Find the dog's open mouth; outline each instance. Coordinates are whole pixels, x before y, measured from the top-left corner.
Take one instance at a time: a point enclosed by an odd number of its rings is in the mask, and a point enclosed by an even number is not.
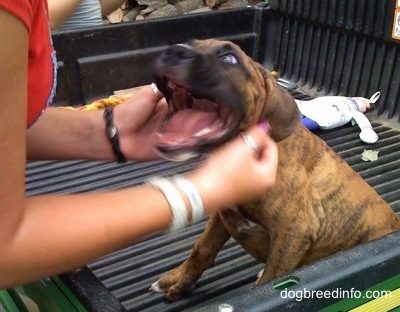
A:
[[[157,77],[155,81],[158,88],[164,95],[168,103],[168,113],[163,125],[158,134],[156,145],[157,149],[163,158],[176,161],[181,161],[200,156],[232,137],[236,132],[239,122],[238,114],[231,107],[228,103],[224,103],[218,96],[209,94],[203,94],[191,87],[165,77]]]

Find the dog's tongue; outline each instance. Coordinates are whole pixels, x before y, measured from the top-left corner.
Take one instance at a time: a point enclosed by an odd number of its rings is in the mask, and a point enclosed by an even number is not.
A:
[[[186,109],[175,113],[170,120],[167,129],[167,133],[173,133],[178,134],[184,137],[193,137],[200,136],[210,131],[213,131],[215,127],[214,123],[218,120],[218,115],[214,112],[209,112],[191,109]]]
[[[186,109],[177,112],[171,116],[167,127],[164,132],[160,136],[160,143],[168,145],[181,144],[189,143],[197,138],[211,136],[213,132],[221,128],[221,122],[216,112],[210,112],[191,109]]]

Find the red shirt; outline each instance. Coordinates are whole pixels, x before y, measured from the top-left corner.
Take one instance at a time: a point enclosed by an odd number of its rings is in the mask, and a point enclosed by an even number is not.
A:
[[[49,28],[47,10],[47,0],[0,0],[0,8],[8,11],[23,22],[29,32],[29,49],[28,72],[28,104],[27,127],[31,126],[38,118],[46,107],[52,100],[55,92],[56,84],[56,73],[57,65]]]

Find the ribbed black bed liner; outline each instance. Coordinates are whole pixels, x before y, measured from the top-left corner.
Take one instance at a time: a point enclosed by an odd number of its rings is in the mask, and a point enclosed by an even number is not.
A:
[[[150,294],[147,289],[164,272],[176,266],[187,258],[194,243],[204,229],[206,221],[185,230],[171,234],[149,236],[130,247],[97,260],[81,270],[67,274],[63,278],[89,310],[97,310],[98,300],[103,311],[171,311],[194,310],[208,305],[220,295],[253,285],[257,273],[263,266],[244,252],[234,241],[230,240],[219,254],[214,267],[206,271],[191,294],[176,303],[166,303],[161,294]],[[27,165],[27,194],[56,193],[68,193],[87,192],[125,187],[142,183],[146,177],[157,175],[169,175],[188,171],[196,167],[198,163],[179,164],[160,161],[142,164],[131,163],[121,164],[102,162],[70,161],[66,162],[32,162]],[[396,212],[400,212],[400,132],[374,121],[373,125],[381,140],[372,146],[365,146],[358,138],[359,128],[349,126],[329,131],[317,131],[319,135],[364,178],[393,208]],[[361,160],[361,154],[365,148],[379,151],[379,159],[374,162],[365,162]],[[294,91],[294,97],[305,99],[307,96]]]

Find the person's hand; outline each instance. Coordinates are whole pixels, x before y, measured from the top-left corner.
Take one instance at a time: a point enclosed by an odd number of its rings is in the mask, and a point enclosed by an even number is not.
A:
[[[276,143],[265,133],[265,129],[259,126],[254,126],[243,134],[250,136],[255,146],[253,146],[240,135],[217,150],[212,154],[208,161],[187,177],[196,185],[205,205],[209,209],[217,209],[227,205],[236,204],[247,202],[261,197],[269,191],[267,190],[275,184],[278,164],[278,151]]]
[[[120,146],[121,150],[126,158],[130,160],[142,161],[155,159],[159,158],[154,150],[154,141],[156,133],[160,127],[165,115],[167,111],[167,103],[160,92],[155,93],[150,86],[143,86],[137,91],[127,100],[122,104],[115,107],[114,112],[114,123],[118,130]]]

